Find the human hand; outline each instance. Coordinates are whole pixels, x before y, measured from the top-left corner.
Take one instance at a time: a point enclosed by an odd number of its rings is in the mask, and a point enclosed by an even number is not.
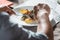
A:
[[[7,0],[0,0],[0,6],[6,6],[11,7],[13,4],[14,3]]]
[[[5,6],[1,8],[0,9],[1,12],[4,11],[8,13],[10,15],[15,14],[15,12],[13,10],[6,6]]]

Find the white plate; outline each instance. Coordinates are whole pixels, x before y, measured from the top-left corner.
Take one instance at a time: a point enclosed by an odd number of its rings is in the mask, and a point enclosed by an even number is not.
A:
[[[19,25],[28,26],[37,26],[37,24],[28,24],[21,20],[22,14],[18,11],[21,9],[27,9],[32,10],[33,8],[33,6],[24,6],[26,7],[22,7],[14,9],[13,9],[15,12],[17,16],[17,18],[19,21]],[[53,19],[51,13],[50,16],[50,20],[52,20]]]

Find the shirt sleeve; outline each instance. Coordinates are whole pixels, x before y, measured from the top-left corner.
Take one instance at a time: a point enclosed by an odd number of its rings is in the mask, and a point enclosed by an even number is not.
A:
[[[42,32],[36,33],[31,31],[24,28],[22,28],[23,32],[24,30],[27,36],[27,39],[34,40],[48,40],[48,38],[46,34],[44,33],[40,33]]]
[[[4,13],[2,14],[0,13],[0,40],[10,40],[11,38],[12,40],[14,39],[14,40],[37,40],[38,39],[38,40],[47,40],[47,37],[44,36],[42,33],[40,34],[40,33],[36,33],[29,30],[28,30],[22,27],[19,27],[18,24],[15,24],[12,22],[9,21],[9,16],[8,15],[5,15]],[[7,25],[7,24],[9,24]],[[3,14],[4,14],[4,15]]]

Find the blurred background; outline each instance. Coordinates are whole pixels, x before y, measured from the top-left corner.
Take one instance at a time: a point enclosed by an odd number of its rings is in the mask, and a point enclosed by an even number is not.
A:
[[[60,23],[55,26],[57,26],[54,32],[54,40],[60,40]],[[14,3],[12,6],[13,7],[15,7],[29,0],[7,0]],[[58,3],[59,7],[60,6],[60,0],[53,0]],[[59,8],[59,9],[60,9],[60,8]]]
[[[60,40],[60,23],[55,26],[57,26],[54,32],[54,40]],[[14,2],[18,4],[20,4],[26,1],[29,1],[27,0],[8,0]],[[60,6],[60,0],[53,0],[56,1]],[[60,8],[59,7],[59,9],[60,9]]]

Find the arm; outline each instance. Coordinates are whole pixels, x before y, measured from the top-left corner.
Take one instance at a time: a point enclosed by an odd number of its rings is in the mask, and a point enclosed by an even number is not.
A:
[[[13,4],[13,2],[11,2],[8,0],[0,0],[0,6],[3,6],[1,5],[11,7]]]

